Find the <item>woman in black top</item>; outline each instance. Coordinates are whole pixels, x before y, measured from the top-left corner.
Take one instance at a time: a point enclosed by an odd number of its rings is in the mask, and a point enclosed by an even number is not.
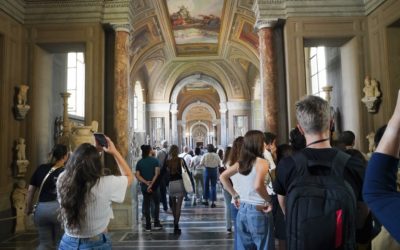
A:
[[[40,165],[35,171],[31,178],[28,190],[26,212],[27,216],[33,212],[33,198],[37,190],[39,193],[39,199],[34,214],[34,223],[38,230],[40,243],[37,249],[54,249],[58,244],[61,237],[61,225],[57,218],[58,216],[59,203],[57,201],[56,183],[58,177],[63,170],[64,165],[68,158],[68,151],[65,145],[58,144],[53,147],[52,154],[52,158],[51,163]]]
[[[169,178],[170,186],[172,181],[182,180],[182,165],[186,170],[189,174],[189,171],[184,160],[178,157],[179,149],[177,145],[172,145],[170,148],[168,158],[166,164],[167,169]],[[185,191],[182,183],[182,193],[178,194],[172,194],[170,187],[169,200],[170,206],[173,214],[174,220],[174,233],[179,234],[181,231],[179,227],[179,221],[180,217],[183,198],[186,192]]]

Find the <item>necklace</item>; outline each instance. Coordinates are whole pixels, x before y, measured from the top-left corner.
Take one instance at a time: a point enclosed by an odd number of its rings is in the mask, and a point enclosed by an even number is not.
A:
[[[317,144],[325,141],[327,141],[331,138],[322,138],[324,139],[317,140],[310,143],[305,146],[308,147],[311,145]]]

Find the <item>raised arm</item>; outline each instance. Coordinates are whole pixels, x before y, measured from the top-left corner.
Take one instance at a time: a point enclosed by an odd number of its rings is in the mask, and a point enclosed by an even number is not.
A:
[[[128,186],[130,186],[133,180],[133,175],[131,170],[129,166],[125,160],[116,148],[114,144],[109,137],[106,137],[108,143],[108,147],[103,147],[103,150],[107,153],[112,154],[117,164],[121,173],[121,175],[126,176],[128,179]]]
[[[363,189],[363,197],[367,204],[374,214],[396,240],[400,243],[400,225],[395,218],[400,218],[400,194],[396,188],[396,180],[398,169],[400,142],[400,92],[399,92],[396,106],[393,114],[388,124],[384,134],[378,146],[376,151],[372,156],[367,167]]]
[[[400,145],[400,92],[399,90],[396,106],[393,114],[391,118],[388,123],[387,127],[383,136],[375,152],[386,154],[397,158],[399,157]]]

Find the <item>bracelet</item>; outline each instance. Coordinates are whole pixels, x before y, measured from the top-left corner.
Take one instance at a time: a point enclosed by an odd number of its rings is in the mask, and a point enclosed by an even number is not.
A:
[[[265,207],[270,206],[272,205],[271,200],[267,201],[266,199],[264,202],[264,206],[267,206]]]
[[[233,199],[235,200],[239,200],[240,198],[240,196],[238,194],[234,196]]]

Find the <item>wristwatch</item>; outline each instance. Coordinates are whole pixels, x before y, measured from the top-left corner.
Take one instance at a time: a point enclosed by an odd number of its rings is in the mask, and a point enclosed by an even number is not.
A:
[[[239,200],[240,198],[240,196],[238,194],[234,196],[233,199],[235,200]]]

